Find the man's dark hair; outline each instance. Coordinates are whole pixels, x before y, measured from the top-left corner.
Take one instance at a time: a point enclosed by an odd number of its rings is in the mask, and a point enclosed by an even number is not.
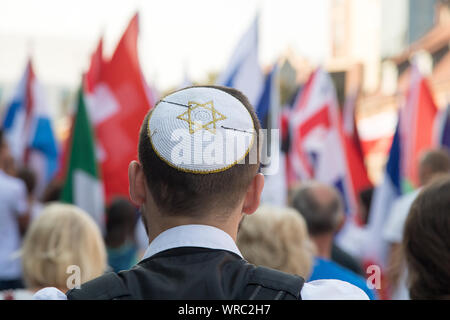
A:
[[[450,299],[450,176],[446,176],[439,178],[423,189],[412,205],[406,221],[403,237],[403,249],[408,267],[409,283],[409,291],[411,299]]]
[[[338,193],[332,187],[323,185],[315,182],[309,182],[299,187],[295,192],[291,204],[305,219],[308,229],[308,231],[311,236],[315,236],[323,234],[336,232],[342,217],[342,203]],[[327,188],[332,195],[331,199],[319,199],[319,196],[314,192],[319,188]]]
[[[143,168],[147,184],[158,208],[165,214],[172,215],[185,215],[193,217],[200,217],[206,214],[214,214],[214,210],[220,210],[220,213],[227,212],[235,208],[239,201],[241,201],[248,187],[259,169],[259,134],[260,124],[253,108],[246,97],[239,91],[231,88],[216,86],[201,86],[223,91],[238,99],[248,110],[253,121],[256,137],[255,141],[246,157],[243,163],[239,163],[224,171],[206,174],[189,173],[173,168],[160,159],[153,149],[148,134],[148,121],[151,111],[146,116],[141,127],[138,150],[140,162]],[[249,164],[249,156],[257,151],[257,163]]]

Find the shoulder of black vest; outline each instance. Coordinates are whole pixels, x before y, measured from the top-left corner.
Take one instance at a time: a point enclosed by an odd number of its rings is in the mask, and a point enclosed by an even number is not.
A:
[[[113,272],[109,272],[97,278],[92,280],[85,283],[78,289],[72,289],[67,292],[67,296],[68,300],[105,300],[124,299],[131,298],[131,294],[125,285],[122,280],[117,274]]]
[[[254,269],[249,278],[247,286],[244,295],[244,299],[255,300],[301,300],[301,291],[305,282],[303,278],[299,276],[286,273],[276,270],[260,266]]]

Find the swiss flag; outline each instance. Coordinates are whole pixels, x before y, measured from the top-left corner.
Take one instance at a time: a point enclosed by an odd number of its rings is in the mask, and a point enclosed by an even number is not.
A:
[[[137,152],[138,138],[141,124],[146,114],[152,106],[152,98],[144,79],[140,68],[137,49],[137,42],[139,26],[138,21],[137,13],[132,19],[119,42],[110,60],[102,59],[102,40],[99,44],[91,59],[91,64],[85,78],[84,88],[90,116],[95,128],[97,148],[97,157],[101,164],[101,169],[107,203],[114,195],[121,195],[128,196],[128,166],[131,161],[137,159]]]

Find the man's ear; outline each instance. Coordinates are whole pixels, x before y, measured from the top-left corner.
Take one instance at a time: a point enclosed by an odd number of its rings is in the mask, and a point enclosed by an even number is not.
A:
[[[136,161],[132,161],[129,165],[128,171],[129,179],[129,191],[130,197],[132,201],[135,205],[140,206],[146,201],[146,190],[145,175],[142,166]]]
[[[244,201],[242,211],[246,214],[250,214],[254,213],[259,206],[261,198],[261,194],[264,186],[264,177],[262,173],[256,174],[247,190]]]

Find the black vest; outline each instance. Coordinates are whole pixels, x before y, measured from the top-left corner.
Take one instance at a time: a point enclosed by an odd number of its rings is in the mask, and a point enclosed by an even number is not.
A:
[[[146,299],[209,300],[238,300],[301,299],[300,293],[304,283],[304,278],[263,267],[257,267],[247,262],[237,255],[228,251],[194,247],[183,247],[163,251],[142,261],[130,270],[107,274],[83,284],[80,289],[69,290],[66,295],[68,299],[83,299],[87,300],[96,299],[106,300],[117,299]]]

